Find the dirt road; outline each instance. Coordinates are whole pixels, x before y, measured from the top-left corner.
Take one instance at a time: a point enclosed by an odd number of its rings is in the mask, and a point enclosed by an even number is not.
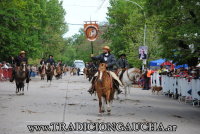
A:
[[[15,84],[8,82],[0,82],[0,134],[26,134],[31,133],[26,125],[47,125],[53,122],[65,122],[67,125],[71,122],[89,122],[87,123],[96,122],[102,122],[106,123],[109,122],[113,123],[114,122],[118,123],[121,122],[125,123],[140,122],[161,122],[164,126],[171,125],[177,125],[177,129],[176,132],[156,132],[158,134],[162,133],[169,134],[196,134],[200,133],[200,107],[194,107],[189,104],[180,103],[177,101],[162,95],[152,95],[151,91],[145,91],[138,88],[132,88],[130,93],[126,98],[122,93],[119,100],[114,100],[112,107],[112,114],[110,115],[105,114],[102,116],[98,116],[98,103],[96,95],[91,96],[87,91],[91,84],[82,76],[75,76],[69,77],[69,75],[60,80],[53,80],[51,85],[45,81],[41,81],[38,77],[32,79],[29,85],[29,89],[25,91],[25,96],[20,96],[15,94]],[[113,133],[106,131],[102,132],[82,131],[64,132],[66,133]],[[63,132],[46,132],[42,131],[38,132],[32,132],[38,134],[65,133]],[[116,132],[115,133],[123,133],[125,134],[130,132]],[[152,134],[155,132],[145,132],[145,134],[151,133]],[[143,133],[142,131],[133,133]]]

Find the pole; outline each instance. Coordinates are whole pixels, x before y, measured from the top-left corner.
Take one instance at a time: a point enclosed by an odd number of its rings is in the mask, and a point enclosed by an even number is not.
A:
[[[91,41],[91,48],[92,54],[94,54],[93,51],[93,41]]]
[[[146,46],[146,31],[147,27],[146,22],[146,17],[144,9],[142,6],[135,2],[130,0],[124,0],[126,1],[136,5],[141,9],[143,10],[144,20],[145,18],[144,29],[144,34],[143,41],[143,45]],[[146,60],[147,59],[143,60],[142,67],[143,72],[144,70],[144,68],[146,64]]]

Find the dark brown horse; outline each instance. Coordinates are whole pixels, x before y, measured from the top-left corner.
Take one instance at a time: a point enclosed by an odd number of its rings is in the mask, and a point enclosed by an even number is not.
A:
[[[41,80],[44,80],[44,78],[46,74],[46,68],[44,63],[39,69],[40,77],[41,75]]]
[[[113,79],[112,77],[106,69],[106,65],[105,63],[101,63],[99,66],[98,71],[98,76],[95,82],[95,88],[98,96],[99,102],[99,114],[102,114],[104,111],[105,113],[104,104],[107,104],[107,111],[109,115],[111,112],[111,104],[114,97],[115,88],[114,90],[113,85]],[[102,104],[102,100],[103,98],[103,102]]]
[[[54,74],[54,69],[52,65],[49,63],[47,63],[46,66],[46,71],[47,79],[47,83],[49,80],[51,84],[51,82]]]
[[[27,66],[25,62],[22,62],[19,67],[16,67],[14,72],[15,72],[14,78],[16,85],[16,94],[23,95],[24,95],[24,82],[26,79],[28,75],[27,72],[28,74],[27,67]]]

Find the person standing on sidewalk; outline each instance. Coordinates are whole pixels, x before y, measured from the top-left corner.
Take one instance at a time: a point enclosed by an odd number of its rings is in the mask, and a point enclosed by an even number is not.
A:
[[[149,90],[150,88],[150,80],[152,73],[152,72],[148,67],[144,74],[144,77],[145,81],[143,90]]]

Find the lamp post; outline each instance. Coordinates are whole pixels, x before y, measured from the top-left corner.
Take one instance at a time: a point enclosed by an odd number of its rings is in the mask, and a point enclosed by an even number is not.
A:
[[[144,35],[143,39],[144,37],[143,44],[145,47],[146,45],[146,28],[147,30],[146,21],[146,16],[144,10],[144,8],[142,6],[135,2],[130,0],[124,0],[131,3],[132,3],[136,5],[141,9],[143,10],[144,20],[145,18],[144,31]]]
[[[144,8],[142,6],[135,2],[130,0],[124,0],[126,1],[136,5],[141,9],[143,10],[144,20],[145,18],[144,29],[144,33],[143,42],[143,46],[146,46],[146,31],[147,27],[146,22],[146,16],[144,10]],[[146,65],[146,59],[143,60],[142,70],[144,71],[144,65]]]

